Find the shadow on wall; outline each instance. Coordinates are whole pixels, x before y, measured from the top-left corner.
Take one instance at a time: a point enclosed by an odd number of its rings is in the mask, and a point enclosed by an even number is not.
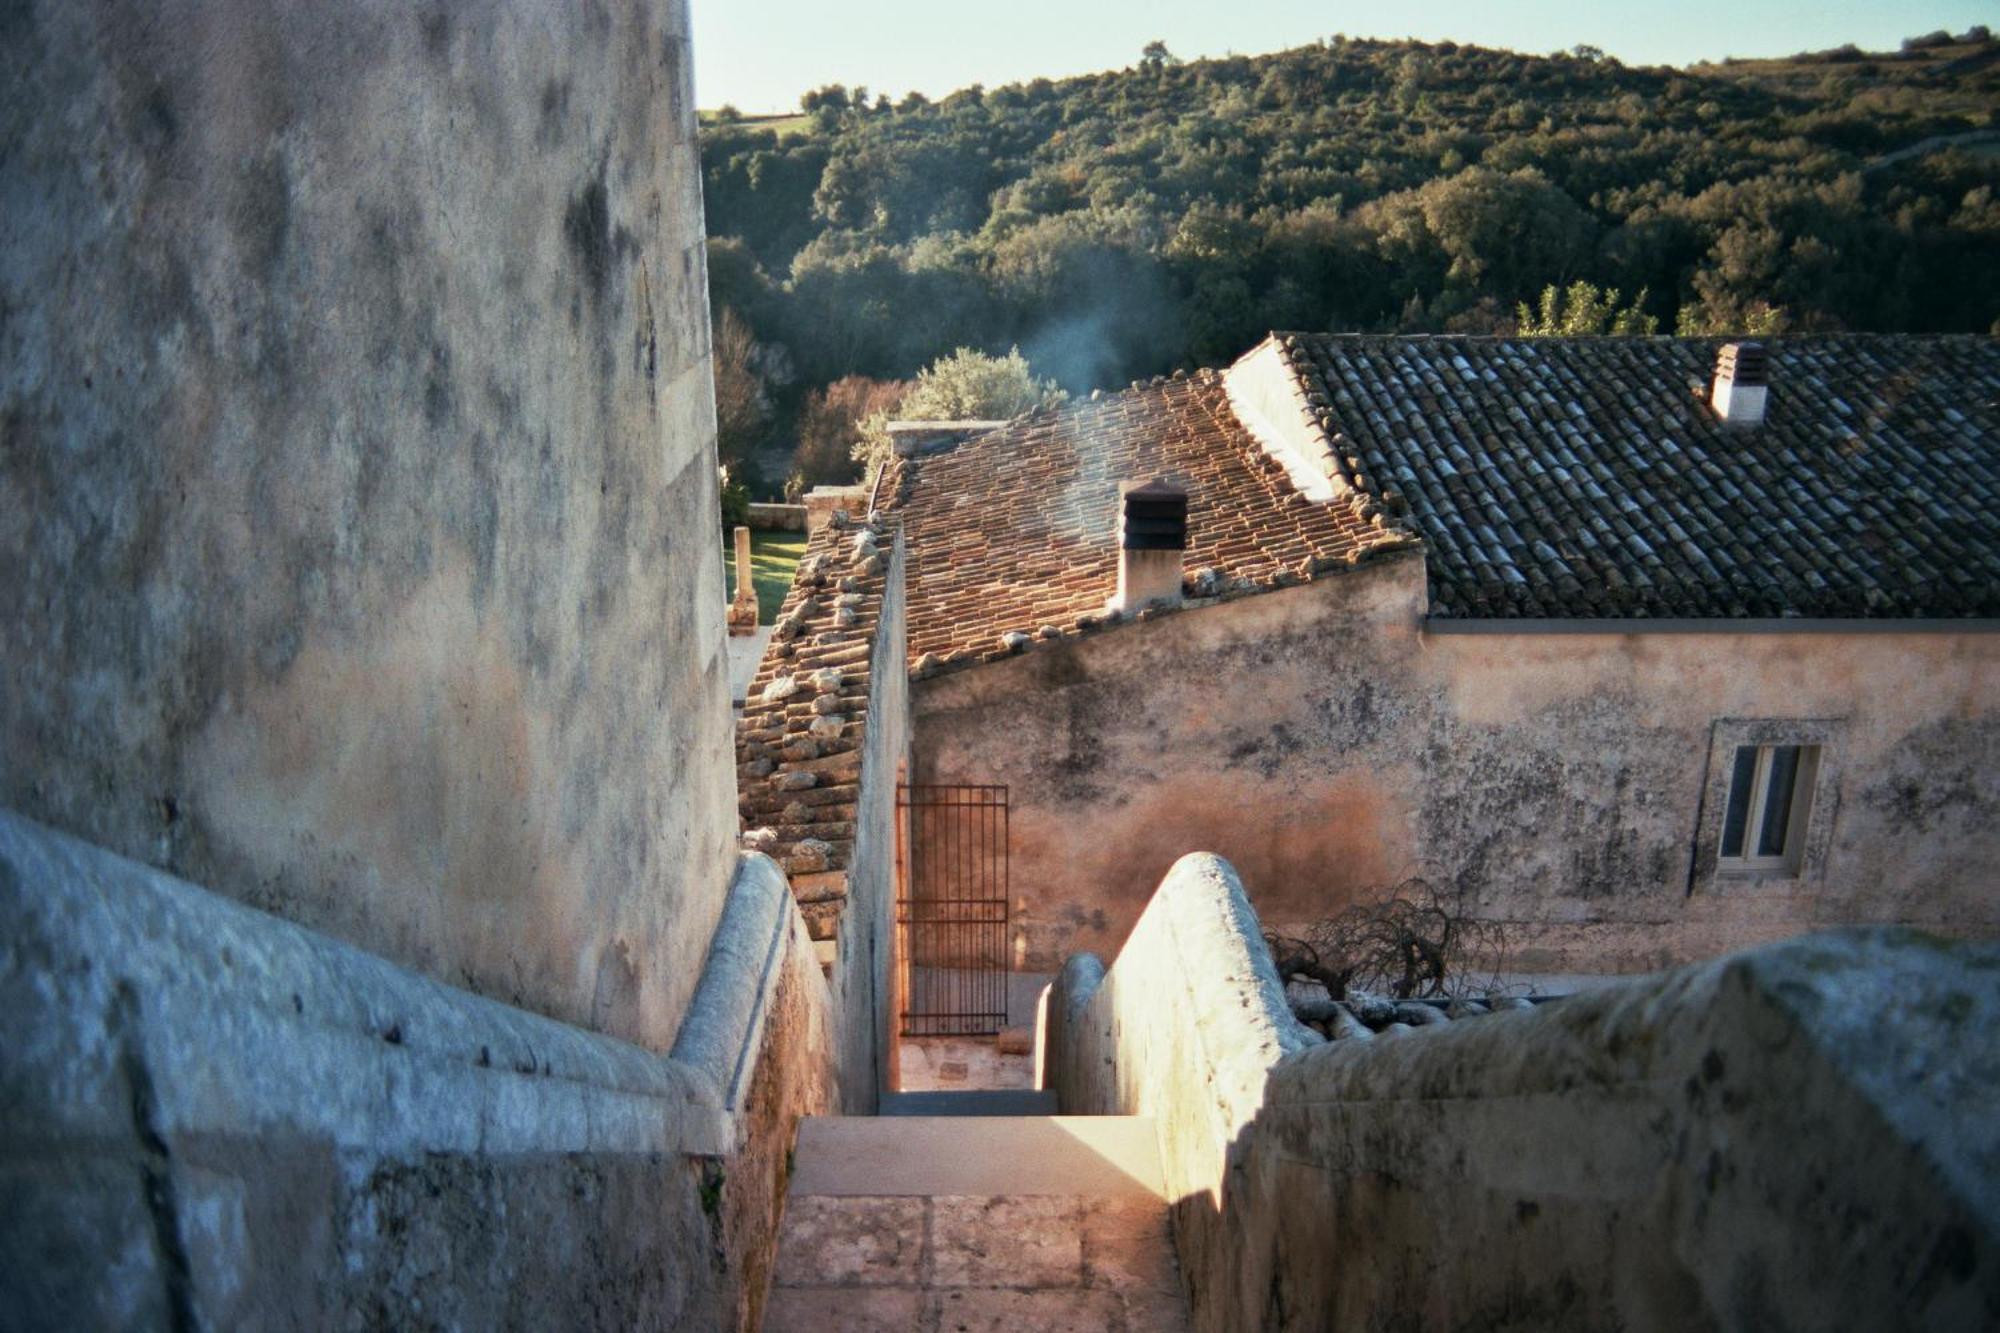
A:
[[[1522,1011],[1372,1040],[1323,1041],[1291,1019],[1235,873],[1218,858],[1197,854],[1175,865],[1113,969],[1076,957],[1050,992],[1046,1071],[1067,1112],[1147,1114],[1157,1122],[1190,1305],[1198,1328],[1979,1327],[2000,1315],[2000,1121],[1989,1113],[2000,1093],[2000,950],[1885,929],[1816,935]]]

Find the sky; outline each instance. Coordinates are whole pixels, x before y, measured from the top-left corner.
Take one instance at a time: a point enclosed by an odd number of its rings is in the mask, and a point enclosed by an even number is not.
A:
[[[1052,78],[1129,66],[1149,40],[1161,39],[1181,58],[1274,52],[1331,35],[1444,40],[1544,53],[1588,43],[1632,64],[1684,64],[1729,56],[1770,56],[1853,43],[1867,49],[1895,49],[1903,38],[1942,28],[1956,33],[1981,23],[2000,29],[2000,0],[1481,0],[1372,0],[1006,0],[975,5],[957,0],[691,0],[698,104],[706,110],[728,103],[747,113],[795,110],[800,93],[833,81],[899,96],[913,89],[935,98],[976,82],[991,87],[1041,76]]]

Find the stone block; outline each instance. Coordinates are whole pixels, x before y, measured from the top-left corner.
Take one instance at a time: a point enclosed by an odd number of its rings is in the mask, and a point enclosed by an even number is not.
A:
[[[1182,1289],[1164,1202],[1153,1198],[1091,1199],[1083,1215],[1083,1252],[1087,1285],[1140,1293],[1153,1293],[1179,1301]]]
[[[809,1196],[788,1199],[779,1239],[780,1273],[811,1274],[818,1283],[908,1287],[916,1281],[924,1258],[925,1201],[917,1197]]]
[[[967,1197],[950,1196],[933,1199],[931,1273],[940,1287],[1078,1287],[1082,1283],[1083,1264],[1080,1198],[1063,1196]]]
[[[774,1287],[767,1305],[763,1327],[765,1333],[887,1333],[891,1330],[914,1330],[923,1326],[926,1296],[919,1290],[878,1287],[782,1287]]]
[[[931,1327],[959,1333],[1099,1333],[1120,1327],[1153,1329],[1177,1327],[1173,1325],[1132,1325],[1125,1323],[1125,1303],[1113,1292],[1069,1289],[1047,1290],[1003,1290],[956,1289],[931,1292],[925,1309]]]

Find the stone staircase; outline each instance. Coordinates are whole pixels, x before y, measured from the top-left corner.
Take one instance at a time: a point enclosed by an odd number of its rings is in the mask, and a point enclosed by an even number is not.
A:
[[[846,1333],[850,1330],[998,1331],[1177,1331],[1187,1328],[1152,1121],[1138,1117],[903,1115],[869,1118],[814,1118],[801,1123],[764,1328],[772,1333]]]

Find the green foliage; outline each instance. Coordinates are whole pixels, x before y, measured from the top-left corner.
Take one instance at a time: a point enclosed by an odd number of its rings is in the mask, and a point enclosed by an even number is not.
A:
[[[1525,302],[1517,306],[1517,334],[1528,337],[1566,337],[1608,335],[1643,336],[1657,333],[1658,319],[1643,310],[1648,293],[1642,288],[1629,307],[1619,309],[1620,292],[1615,288],[1600,288],[1581,279],[1563,290],[1552,284],[1544,288],[1537,308],[1532,310]]]
[[[1678,309],[1681,327],[1986,331],[2000,312],[2000,153],[1958,136],[1988,128],[2000,99],[2000,61],[1987,34],[1971,33],[1897,54],[1849,51],[1681,68],[1627,66],[1586,47],[1547,58],[1459,45],[1336,39],[1273,55],[1177,62],[1161,47],[1127,70],[884,104],[863,90],[831,85],[808,95],[794,129],[753,120],[704,127],[702,153],[714,288],[768,346],[788,349],[798,386],[774,393],[769,438],[781,440],[809,390],[854,375],[900,382],[955,348],[1021,348],[1039,371],[1074,392],[1237,356],[1272,327],[1373,331],[1503,330],[1522,295],[1575,285],[1647,293],[1659,316]]]
[[[799,563],[804,557],[808,539],[804,533],[777,531],[755,531],[752,535],[752,582],[759,604],[759,623],[772,624],[777,619]],[[723,559],[727,597],[733,601],[736,584],[732,525],[724,528]]]
[[[730,532],[737,526],[747,523],[749,506],[752,500],[749,487],[742,481],[731,478],[731,468],[725,465],[718,469],[721,523],[724,533]]]
[[[726,1169],[718,1159],[703,1157],[699,1190],[700,1203],[704,1213],[715,1223],[719,1223],[726,1181]]]
[[[1000,420],[1064,401],[1068,395],[1051,380],[1036,377],[1017,347],[1004,356],[993,356],[962,346],[921,371],[892,413],[885,410],[872,413],[863,424],[853,456],[871,471],[887,456],[889,444],[888,424],[892,418],[907,420]]]
[[[918,420],[1004,419],[1063,401],[1068,395],[1051,380],[1036,377],[1017,347],[1004,356],[992,356],[963,346],[919,373],[915,383],[903,399],[898,410],[905,419]]]
[[[1678,313],[1676,332],[1677,336],[1771,336],[1785,331],[1789,323],[1784,311],[1759,300],[1726,312],[1713,310],[1699,305],[1684,305]]]

